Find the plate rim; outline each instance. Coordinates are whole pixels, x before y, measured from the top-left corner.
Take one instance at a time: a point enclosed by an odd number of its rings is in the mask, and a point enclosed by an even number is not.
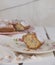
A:
[[[55,49],[53,49],[45,51],[36,52],[32,52],[28,51],[30,52],[24,51],[20,51],[15,49],[15,51],[13,48],[13,51],[20,53],[29,54],[40,54],[49,53],[55,51]]]

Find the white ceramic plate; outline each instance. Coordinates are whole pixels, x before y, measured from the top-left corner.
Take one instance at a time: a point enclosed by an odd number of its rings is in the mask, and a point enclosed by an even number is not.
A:
[[[14,51],[22,53],[31,54],[35,54],[46,53],[51,52],[55,50],[55,41],[49,40],[45,40],[44,44],[39,48],[35,50],[32,50],[31,48],[31,50],[27,48],[28,47],[24,44],[26,43],[21,42],[17,42],[13,45],[12,46]],[[15,46],[15,44],[16,44],[16,45]]]
[[[18,41],[13,40],[14,38],[2,35],[0,35],[0,45],[8,47],[14,51],[22,53],[31,54],[35,54],[46,53],[51,52],[55,50],[55,41],[49,40],[45,40],[44,44],[38,49],[34,50],[29,50],[25,44],[25,43]]]

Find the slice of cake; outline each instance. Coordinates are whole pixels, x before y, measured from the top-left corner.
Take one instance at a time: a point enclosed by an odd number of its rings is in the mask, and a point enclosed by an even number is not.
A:
[[[18,20],[16,21],[9,22],[9,24],[12,24],[16,31],[24,31],[30,28],[30,26],[27,22],[20,20],[21,21]]]
[[[30,28],[30,26],[25,26],[18,22],[19,23],[13,24],[13,25],[16,31],[24,31]]]
[[[13,25],[3,23],[1,24],[0,25],[0,32],[14,32],[15,30],[13,26]]]
[[[25,43],[29,49],[36,49],[40,47],[41,45],[41,43],[36,36],[36,34],[34,33],[29,33],[23,36],[23,38],[24,43]]]
[[[16,23],[15,25],[15,29],[18,31],[23,31],[24,30],[24,26],[20,23]]]

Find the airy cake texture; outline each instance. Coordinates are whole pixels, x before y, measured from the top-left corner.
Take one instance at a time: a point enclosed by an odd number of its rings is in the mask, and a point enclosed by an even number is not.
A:
[[[30,28],[30,26],[25,26],[20,23],[16,23],[15,25],[14,23],[14,29],[15,27],[16,31],[22,31],[26,30]]]
[[[34,33],[29,33],[23,36],[23,40],[29,49],[36,49],[40,47],[41,45],[41,43],[36,36],[36,34]]]
[[[18,31],[23,31],[24,30],[24,26],[20,23],[16,23],[15,25],[15,29]]]

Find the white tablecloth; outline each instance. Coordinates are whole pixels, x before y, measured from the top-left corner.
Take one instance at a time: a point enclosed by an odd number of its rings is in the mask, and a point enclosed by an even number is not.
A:
[[[50,53],[44,54],[35,55],[37,56],[35,57],[30,58],[32,59],[26,59],[23,63],[23,65],[55,65],[55,58],[52,51],[51,53]],[[44,28],[39,28],[37,29],[36,27],[37,34],[42,37],[43,40],[43,38],[47,39],[47,38],[43,29]],[[11,63],[9,64],[0,64],[1,65],[19,65],[16,63]],[[17,38],[14,36],[13,36],[13,37]],[[41,31],[42,31],[42,32],[41,33]]]
[[[37,56],[37,58],[35,59],[24,62],[24,64],[22,65],[55,65],[55,58],[53,54],[54,53],[51,53],[49,54]]]
[[[55,58],[52,52],[50,53],[41,55],[37,55],[37,57],[32,59],[26,59],[23,63],[23,65],[55,65]],[[14,63],[7,64],[9,63],[5,64],[0,64],[1,65],[18,65],[20,64]]]
[[[50,39],[55,41],[55,27],[46,27],[46,30],[50,38]]]

